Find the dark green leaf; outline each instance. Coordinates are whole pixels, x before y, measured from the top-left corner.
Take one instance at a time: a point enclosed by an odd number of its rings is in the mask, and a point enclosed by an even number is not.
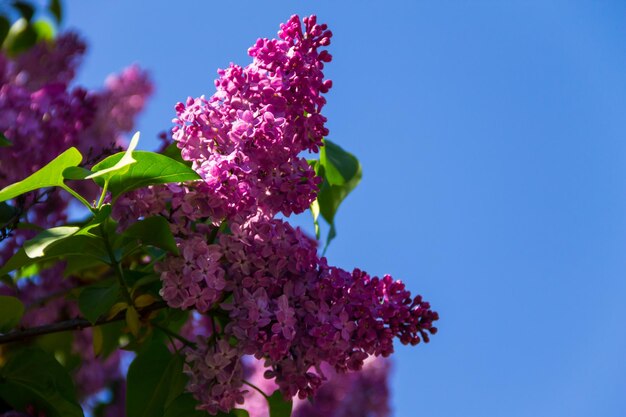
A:
[[[118,299],[120,292],[120,287],[118,281],[112,281],[100,283],[87,287],[81,291],[78,300],[78,305],[81,312],[91,323],[95,323],[97,319],[108,312]]]
[[[57,24],[61,23],[63,17],[61,1],[59,0],[51,0],[50,4],[49,4],[48,8],[50,12],[55,18]]]
[[[37,189],[56,186],[65,188],[64,179],[62,174],[65,169],[69,167],[78,166],[82,160],[82,156],[76,148],[72,147],[64,152],[39,170],[20,182],[9,185],[0,191],[0,202],[9,200],[20,195]]]
[[[23,247],[26,254],[29,258],[34,258],[43,257],[47,248],[52,245],[75,234],[80,228],[75,226],[61,226],[48,229],[40,233],[32,239],[29,240],[24,243]]]
[[[13,146],[13,143],[7,139],[5,135],[0,132],[0,147],[8,147]],[[3,30],[3,22],[7,20],[2,17],[0,17],[0,45],[1,45],[3,38],[3,34],[2,36]]]
[[[162,153],[164,155],[176,161],[184,164],[189,167],[193,166],[191,161],[186,161],[182,158],[181,154],[181,150],[178,147],[175,142],[170,144],[169,144]]]
[[[4,16],[0,16],[0,47],[1,47],[9,32],[11,25],[8,19]],[[4,135],[0,134],[0,147],[5,146],[11,146],[11,144]]]
[[[16,297],[0,295],[0,333],[5,333],[18,325],[24,312],[24,304],[18,299]]]
[[[169,398],[175,398],[183,392],[185,381],[181,378],[183,367],[183,360],[179,355],[173,354],[161,343],[151,343],[144,351],[140,352],[130,366],[128,371],[126,413],[128,417],[160,417],[164,415],[166,405]]]
[[[286,401],[285,400],[279,390],[276,390],[271,396],[267,398],[270,410],[270,417],[290,417],[292,409],[293,404],[292,400]]]
[[[160,154],[144,151],[135,151],[132,156],[137,162],[129,167],[125,173],[113,175],[110,180],[108,188],[114,199],[125,192],[155,184],[162,184],[174,182],[180,182],[200,179],[199,175],[189,167],[166,156]],[[107,158],[92,168],[93,171],[115,165],[122,158],[122,154],[118,153]],[[104,186],[104,181],[101,177],[93,179],[101,186]]]
[[[151,245],[171,252],[178,255],[178,249],[175,241],[170,229],[168,221],[164,217],[158,216],[153,216],[137,222],[124,231],[124,235],[129,237],[138,239],[147,245]]]
[[[45,412],[47,417],[83,417],[83,412],[77,401],[74,387],[71,379],[64,367],[55,360],[54,356],[37,348],[26,348],[18,351],[15,355],[11,357],[0,371],[0,397],[11,406],[19,410],[24,410],[27,405],[33,405],[37,409]]]
[[[324,167],[326,179],[330,185],[342,185],[354,178],[360,170],[360,165],[358,159],[344,150],[339,146],[328,140],[324,140],[325,145],[321,148],[320,155],[320,164]]]
[[[124,326],[124,322],[120,321],[118,322],[114,322],[104,325],[98,326],[102,329],[103,337],[103,345],[101,354],[102,358],[107,358],[112,353],[118,349],[120,336],[122,334],[122,330]]]
[[[34,7],[29,4],[25,2],[21,1],[15,1],[14,3],[13,1],[13,6],[17,9],[18,9],[22,17],[29,21],[31,20],[34,14]]]
[[[195,409],[198,403],[197,402],[190,393],[184,393],[175,398],[166,408],[163,417],[208,417],[209,415],[207,412]]]
[[[18,211],[15,207],[11,206],[4,202],[0,202],[0,227],[4,226],[14,219],[18,212]]]

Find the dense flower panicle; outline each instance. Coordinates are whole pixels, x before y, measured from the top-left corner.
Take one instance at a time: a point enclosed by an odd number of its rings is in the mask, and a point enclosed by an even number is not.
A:
[[[136,117],[144,109],[147,99],[152,95],[154,88],[147,73],[136,65],[132,65],[117,75],[110,75],[107,79],[103,90],[91,93],[92,98],[96,101],[97,106],[93,122],[80,136],[79,149],[88,151],[87,146],[105,147],[113,143],[119,145],[123,143],[123,134],[131,132],[134,127]]]
[[[77,143],[79,134],[92,121],[95,108],[95,102],[87,96],[87,92],[79,88],[69,90],[62,84],[48,84],[35,91],[30,91],[25,88],[11,84],[2,84],[0,88],[0,132],[15,145],[4,149],[0,157],[0,180],[5,185],[18,181],[29,175],[50,161],[54,157]]]
[[[168,257],[156,266],[162,281],[161,294],[170,307],[225,312],[229,319],[216,340],[226,348],[225,340],[237,340],[229,349],[231,363],[251,354],[264,363],[264,377],[287,397],[307,398],[319,390],[327,376],[361,370],[370,356],[389,356],[393,351],[393,339],[397,337],[403,344],[416,344],[437,332],[432,323],[439,318],[420,297],[412,297],[403,284],[389,276],[373,277],[358,269],[351,272],[330,266],[317,253],[317,243],[300,230],[273,216],[280,212],[287,215],[304,210],[315,197],[319,181],[304,159],[298,156],[303,150],[316,151],[327,133],[321,113],[330,82],[323,80],[322,68],[331,58],[327,52],[317,50],[330,42],[331,33],[313,17],[301,20],[294,16],[281,29],[278,40],[261,39],[248,51],[254,61],[245,68],[233,64],[219,73],[216,92],[211,98],[199,97],[177,105],[173,136],[183,156],[203,178],[200,186],[172,188],[156,187],[121,199],[120,216],[128,223],[141,216],[160,215],[169,218],[181,255]],[[234,406],[233,398],[240,394],[241,380],[229,380],[229,386],[218,383],[215,375],[195,365],[190,372],[194,381],[190,388],[204,409],[213,413],[223,405]],[[207,360],[212,353],[202,344],[194,354]],[[218,228],[223,218],[228,221],[228,233]],[[156,200],[170,192],[167,206]],[[381,405],[375,415],[386,416],[387,408]],[[194,220],[199,220],[193,233],[188,232]],[[222,401],[225,392],[230,393],[227,402]]]
[[[184,371],[190,378],[187,388],[200,402],[199,408],[215,415],[219,411],[228,412],[238,404],[243,404],[246,390],[242,389],[243,381],[243,367],[239,350],[235,347],[230,345],[227,340],[219,340],[213,345],[209,345],[206,338],[197,338],[198,347],[194,349],[188,349],[184,352],[186,357]]]
[[[18,55],[9,63],[10,69],[8,76],[10,84],[22,86],[32,91],[37,90],[47,84],[55,83],[67,85],[74,79],[78,65],[86,51],[86,44],[75,32],[67,32],[60,35],[52,41],[39,42],[27,51]]]
[[[439,318],[419,296],[413,298],[400,281],[395,281],[389,276],[377,279],[356,268],[352,273],[326,265],[326,259],[318,257],[316,242],[282,220],[257,217],[241,223],[231,222],[231,234],[221,234],[217,244],[206,244],[207,237],[195,235],[179,243],[180,257],[170,257],[158,267],[163,284],[161,294],[171,307],[204,310],[223,300],[218,306],[228,314],[230,320],[223,330],[224,337],[235,337],[239,355],[253,355],[265,362],[267,377],[272,379],[286,396],[305,398],[315,393],[325,379],[322,364],[327,363],[339,372],[360,370],[368,356],[389,356],[393,351],[393,340],[396,336],[403,344],[416,344],[437,332],[432,323]],[[220,285],[208,284],[214,281]]]
[[[161,277],[163,284],[161,294],[164,300],[172,307],[183,309],[194,308],[203,313],[208,311],[222,296],[224,291],[233,289],[225,280],[225,273],[219,262],[222,254],[219,246],[207,244],[204,235],[197,234],[179,242],[180,257],[170,257],[157,268],[157,272],[162,272]]]
[[[193,162],[193,166],[206,182],[210,193],[219,198],[214,219],[223,213],[227,216],[255,213],[259,209],[271,215],[281,212],[287,215],[304,211],[315,198],[320,181],[303,158],[298,156],[303,150],[317,151],[328,131],[324,125],[326,118],[320,114],[326,101],[322,96],[332,84],[323,78],[324,63],[331,60],[330,53],[318,50],[329,44],[332,35],[325,25],[317,25],[314,18],[304,18],[305,32],[301,29],[302,24],[297,16],[293,16],[287,23],[281,26],[280,40],[259,39],[248,51],[254,62],[243,68],[232,63],[229,68],[217,71],[220,77],[214,82],[218,91],[211,97],[189,98],[184,104],[178,102],[173,137],[180,148],[183,158]]]

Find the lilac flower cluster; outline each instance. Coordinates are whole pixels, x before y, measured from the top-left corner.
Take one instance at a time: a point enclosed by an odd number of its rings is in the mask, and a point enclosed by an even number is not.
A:
[[[320,47],[329,45],[331,32],[312,17],[301,20],[296,15],[281,27],[278,40],[259,39],[249,51],[254,61],[244,68],[232,64],[228,69],[219,71],[216,93],[209,99],[202,97],[177,104],[173,137],[182,153],[204,180],[196,184],[162,186],[145,189],[120,198],[114,211],[123,226],[145,216],[161,215],[170,220],[181,255],[167,257],[156,266],[162,281],[161,297],[173,308],[194,309],[209,316],[210,336],[199,337],[197,349],[185,347],[189,390],[208,413],[226,412],[242,402],[248,390],[243,384],[242,359],[251,354],[263,363],[265,379],[272,380],[286,397],[306,398],[315,394],[326,378],[324,368],[340,373],[360,370],[369,356],[389,356],[393,351],[393,338],[413,346],[436,332],[433,322],[439,317],[420,296],[412,297],[402,282],[393,280],[390,276],[372,277],[357,268],[351,272],[330,266],[317,253],[317,242],[284,221],[273,218],[279,213],[287,215],[305,210],[316,196],[319,180],[299,153],[318,150],[327,132],[321,112],[331,82],[323,79],[322,68],[332,57]]]
[[[248,51],[253,60],[245,69],[232,63],[228,69],[218,71],[220,76],[215,82],[217,92],[209,99],[201,97],[176,105],[177,117],[174,121],[173,137],[181,148],[182,158],[193,162],[193,167],[204,179],[210,196],[214,219],[260,211],[273,214],[282,212],[287,215],[304,211],[315,197],[319,182],[304,158],[297,156],[304,150],[317,151],[328,131],[324,126],[326,119],[320,112],[327,101],[320,95],[328,90],[332,84],[323,78],[324,63],[331,60],[331,55],[318,49],[329,44],[332,34],[325,25],[317,25],[315,17],[304,18],[305,32],[298,17],[294,17],[281,27],[279,40],[260,39]]]
[[[220,235],[220,243],[223,248],[225,273],[233,283],[232,298],[221,303],[219,307],[229,313],[229,323],[225,326],[224,335],[236,337],[241,352],[265,360],[266,377],[273,378],[286,396],[305,398],[315,393],[322,381],[323,372],[313,373],[309,369],[318,369],[326,362],[338,371],[359,370],[369,355],[388,356],[393,352],[393,338],[398,337],[403,344],[416,344],[423,340],[427,342],[436,329],[432,324],[438,317],[419,296],[412,298],[401,281],[394,281],[389,275],[379,279],[356,269],[352,273],[327,265],[325,259],[317,256],[316,243],[284,221],[274,219],[252,221],[241,227],[234,227],[233,233]]]

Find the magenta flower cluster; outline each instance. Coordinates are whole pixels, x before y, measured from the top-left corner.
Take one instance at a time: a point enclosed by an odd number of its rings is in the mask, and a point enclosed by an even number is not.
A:
[[[242,403],[250,388],[244,384],[242,362],[250,354],[262,362],[265,378],[272,380],[286,397],[306,398],[315,394],[325,379],[324,366],[340,373],[360,370],[369,356],[390,356],[395,337],[405,344],[428,342],[438,316],[420,296],[412,297],[403,283],[388,276],[377,278],[357,269],[351,272],[330,266],[317,253],[317,243],[285,221],[274,218],[279,212],[288,215],[306,210],[315,199],[320,181],[301,155],[303,151],[317,152],[327,131],[321,112],[330,83],[323,75],[324,64],[331,61],[330,53],[321,49],[329,44],[332,33],[313,16],[301,20],[295,15],[279,30],[279,39],[260,39],[248,50],[253,62],[244,68],[234,65],[219,71],[215,94],[209,98],[201,97],[177,104],[173,137],[185,158],[204,180],[195,184],[162,186],[141,190],[121,198],[114,209],[122,227],[142,217],[159,214],[170,220],[181,255],[168,257],[156,266],[162,281],[161,295],[170,307],[196,310],[210,317],[206,326],[212,327],[198,340],[196,348],[185,347],[187,373],[191,379],[187,388],[208,413],[226,412]]]
[[[209,194],[214,219],[252,213],[260,210],[267,214],[301,212],[308,208],[317,191],[319,180],[300,153],[305,150],[316,152],[328,132],[324,125],[326,118],[320,114],[326,101],[321,94],[329,90],[331,83],[323,78],[324,63],[331,60],[331,55],[318,49],[329,44],[332,35],[325,25],[318,25],[313,17],[304,20],[305,29],[303,33],[300,20],[294,17],[281,27],[279,40],[260,39],[247,51],[254,61],[245,68],[232,64],[227,69],[218,71],[220,77],[214,82],[218,91],[210,98],[189,98],[185,104],[179,103],[176,107],[177,117],[174,121],[173,137],[181,148],[183,158],[193,162],[193,168],[204,178],[206,186],[203,192]]]

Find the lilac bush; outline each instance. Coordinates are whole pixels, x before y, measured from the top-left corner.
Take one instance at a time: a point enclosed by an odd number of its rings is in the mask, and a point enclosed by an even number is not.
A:
[[[358,269],[349,271],[333,266],[320,253],[317,240],[285,220],[310,208],[317,224],[320,214],[331,226],[336,208],[361,178],[357,159],[326,139],[329,133],[322,113],[332,81],[323,78],[332,32],[314,17],[292,16],[279,30],[277,39],[258,39],[248,51],[252,63],[219,70],[213,96],[190,98],[175,105],[174,127],[159,154],[135,150],[137,134],[126,152],[119,152],[153,88],[146,73],[135,65],[108,79],[102,91],[90,91],[70,85],[86,45],[72,32],[13,56],[0,55],[0,132],[9,144],[0,155],[0,203],[7,213],[0,251],[5,277],[0,292],[6,305],[13,305],[5,325],[0,320],[0,359],[7,355],[7,365],[0,369],[0,407],[6,404],[9,413],[39,411],[53,415],[82,415],[80,404],[98,415],[140,415],[166,415],[336,416],[389,415],[387,377],[394,340],[411,345],[429,341],[439,316],[421,296],[412,296],[403,283],[387,275],[378,278]],[[34,340],[38,350],[30,355],[49,362],[64,398],[28,399],[29,392],[11,385],[13,369],[21,369],[21,354]],[[76,196],[91,213],[79,224],[67,222],[69,202]],[[49,173],[57,188],[37,186],[38,169]],[[44,336],[61,331],[71,336],[62,348]],[[137,353],[126,374],[122,349]],[[36,224],[42,233],[18,225]],[[317,161],[305,157],[320,152]]]

